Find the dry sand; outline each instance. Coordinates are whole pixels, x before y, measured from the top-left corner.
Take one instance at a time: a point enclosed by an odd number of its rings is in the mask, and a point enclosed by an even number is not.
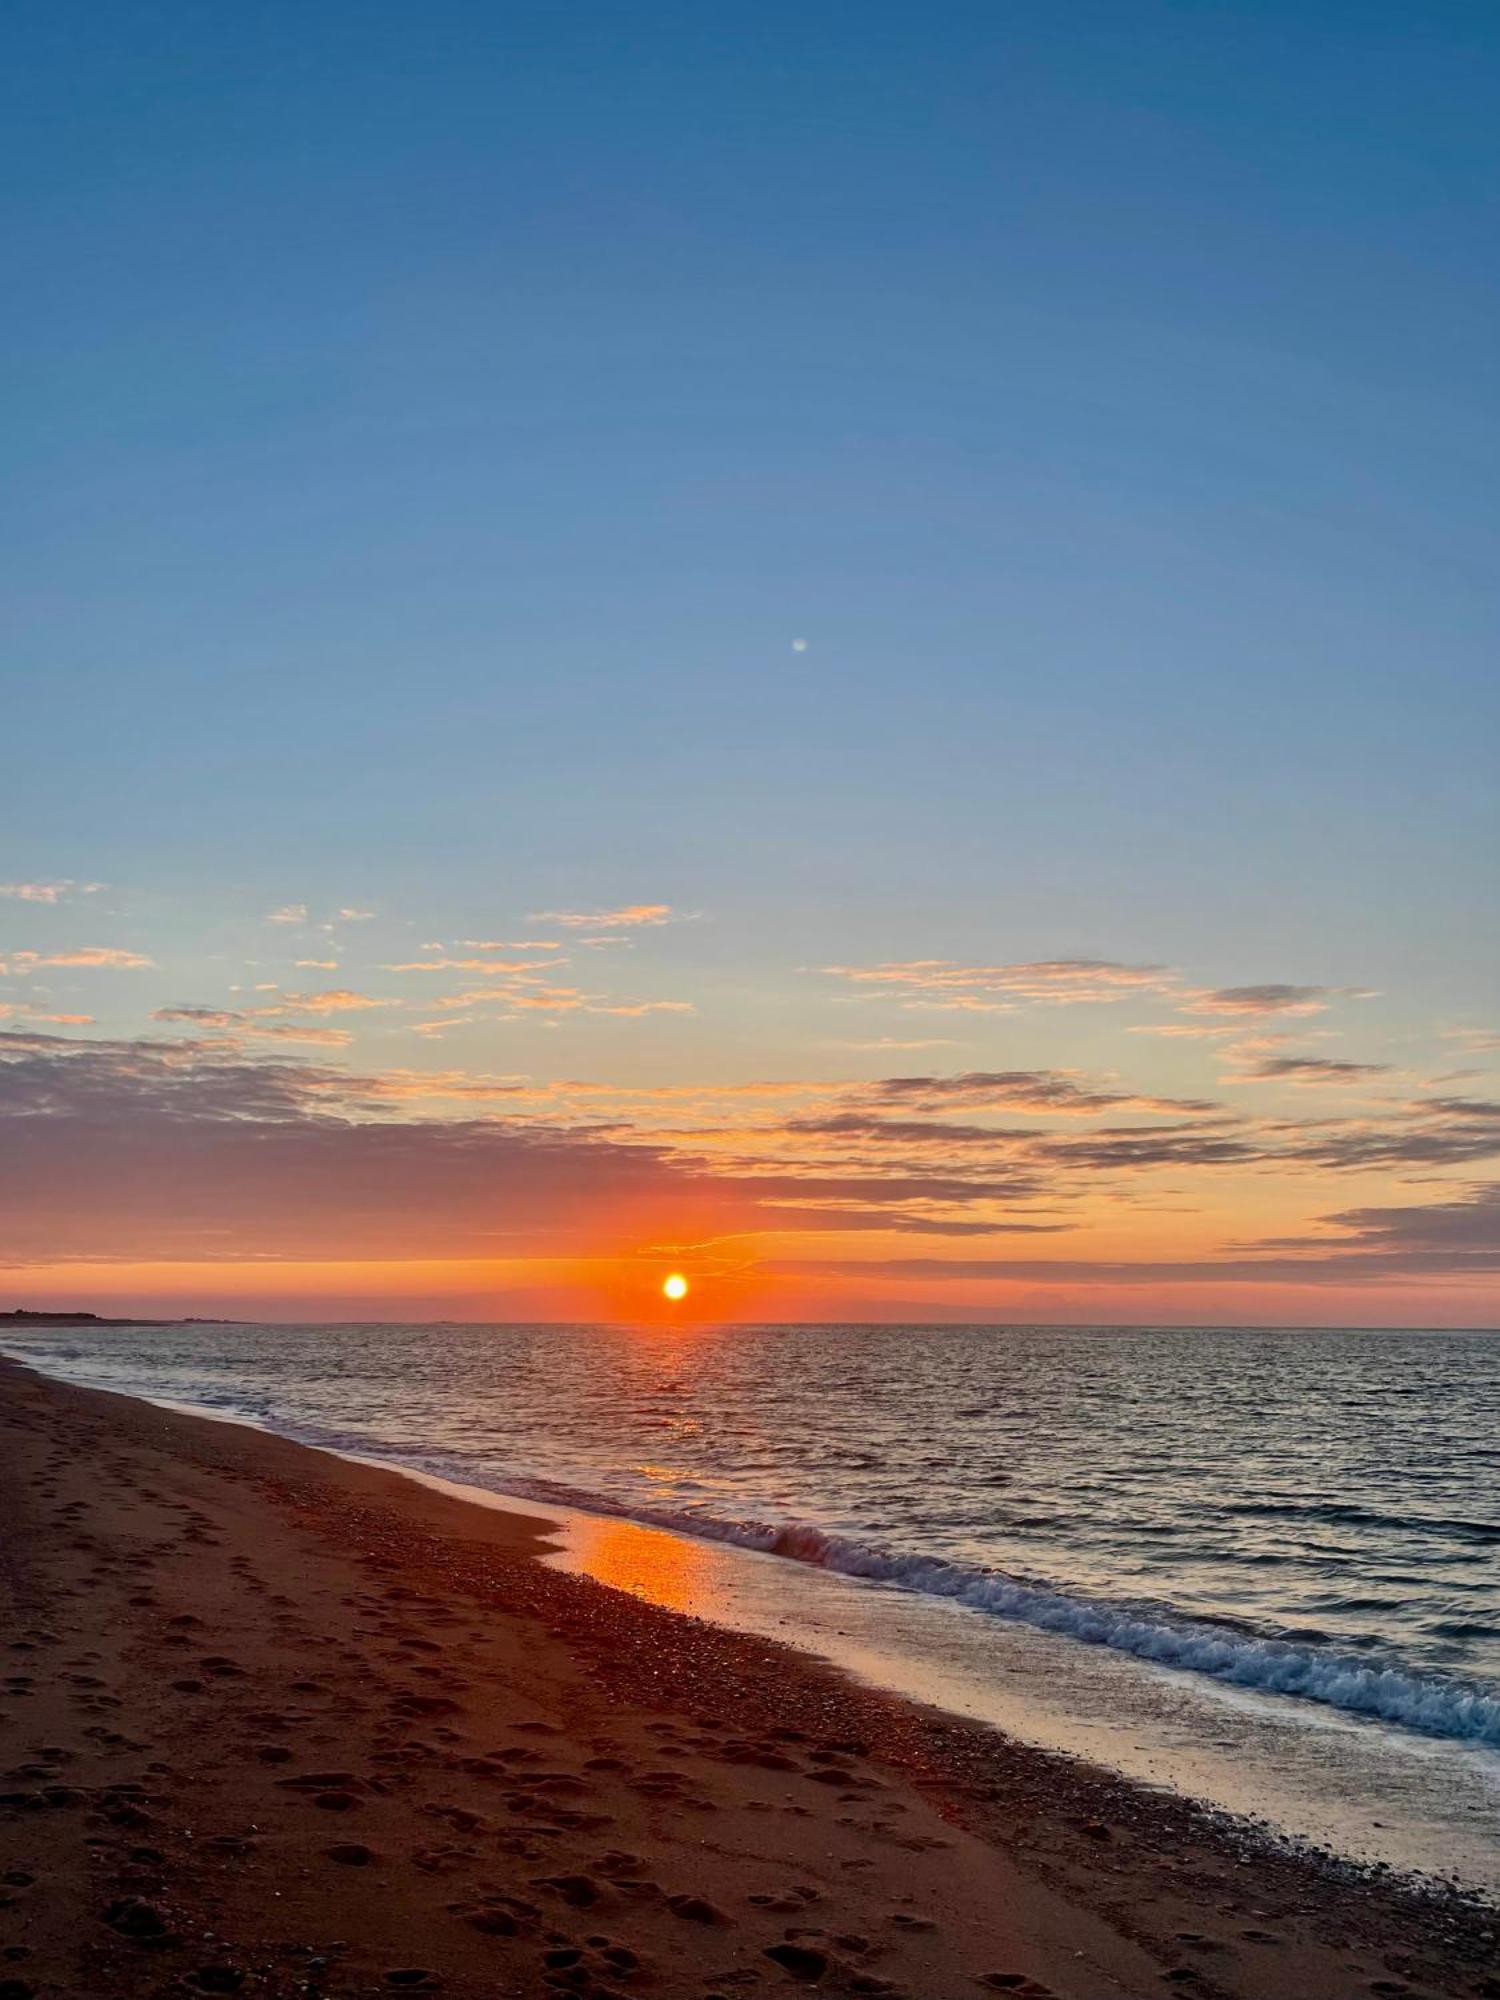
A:
[[[534,1561],[546,1524],[474,1506],[283,1440],[41,1380],[6,1364],[0,1382],[0,1996],[389,1995],[761,1996],[796,1990],[892,1996],[1280,1996],[1500,1995],[1493,1913],[1281,1854],[1185,1805],[849,1683],[800,1654],[657,1610]]]

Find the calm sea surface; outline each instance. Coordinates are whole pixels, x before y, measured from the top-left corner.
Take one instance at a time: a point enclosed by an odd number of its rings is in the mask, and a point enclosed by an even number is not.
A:
[[[252,1419],[289,1436],[362,1453],[493,1490],[639,1520],[890,1585],[1238,1688],[1270,1692],[1427,1736],[1500,1747],[1500,1336],[1485,1333],[908,1327],[742,1327],[662,1332],[588,1326],[413,1326],[386,1324],[6,1333],[6,1350],[67,1378]]]

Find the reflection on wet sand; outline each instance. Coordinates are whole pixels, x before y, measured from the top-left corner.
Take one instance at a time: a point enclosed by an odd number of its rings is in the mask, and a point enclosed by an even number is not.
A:
[[[626,1522],[576,1515],[571,1526],[569,1563],[600,1582],[669,1609],[711,1615],[706,1599],[711,1576],[710,1550],[701,1544]]]

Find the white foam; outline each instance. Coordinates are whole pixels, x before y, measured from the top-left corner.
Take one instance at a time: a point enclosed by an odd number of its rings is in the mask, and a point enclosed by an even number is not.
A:
[[[1308,1700],[1430,1735],[1500,1747],[1500,1698],[1481,1689],[1355,1659],[1333,1651],[1238,1633],[1200,1622],[1166,1620],[1125,1604],[1071,1595],[992,1571],[956,1564],[934,1556],[897,1554],[826,1532],[811,1523],[768,1524],[620,1506],[596,1494],[570,1494],[538,1484],[534,1498],[556,1497],[595,1513],[606,1512],[678,1533],[730,1543],[828,1570],[962,1603],[970,1609],[1248,1689]]]
[[[372,1439],[283,1424],[277,1427],[232,1402],[168,1400],[132,1380],[108,1380],[95,1355],[64,1349],[38,1359],[24,1352],[13,1357],[45,1373],[129,1394],[184,1412],[251,1424],[351,1456],[540,1503],[554,1503],[702,1539],[731,1544],[840,1574],[958,1603],[970,1609],[1244,1689],[1300,1699],[1430,1736],[1500,1749],[1500,1697],[1485,1689],[1351,1657],[1334,1650],[1236,1632],[1200,1621],[1174,1619],[1133,1604],[1071,1594],[1005,1574],[928,1555],[894,1553],[799,1521],[777,1524],[631,1506],[604,1495],[546,1480],[521,1477],[476,1481],[474,1469],[433,1454],[367,1456]]]

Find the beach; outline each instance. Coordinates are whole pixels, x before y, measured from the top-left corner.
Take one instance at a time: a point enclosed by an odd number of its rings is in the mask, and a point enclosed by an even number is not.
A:
[[[0,1368],[0,1503],[5,1661],[0,1696],[0,1995],[9,2000],[81,1994],[628,1994],[723,1996],[791,1990],[930,1996],[996,1991],[1079,2000],[1177,1990],[1208,1995],[1496,1994],[1493,1910],[1291,1853],[1177,1800],[864,1687],[790,1649],[673,1614],[542,1564],[547,1522],[478,1506],[277,1437],[51,1381]]]

